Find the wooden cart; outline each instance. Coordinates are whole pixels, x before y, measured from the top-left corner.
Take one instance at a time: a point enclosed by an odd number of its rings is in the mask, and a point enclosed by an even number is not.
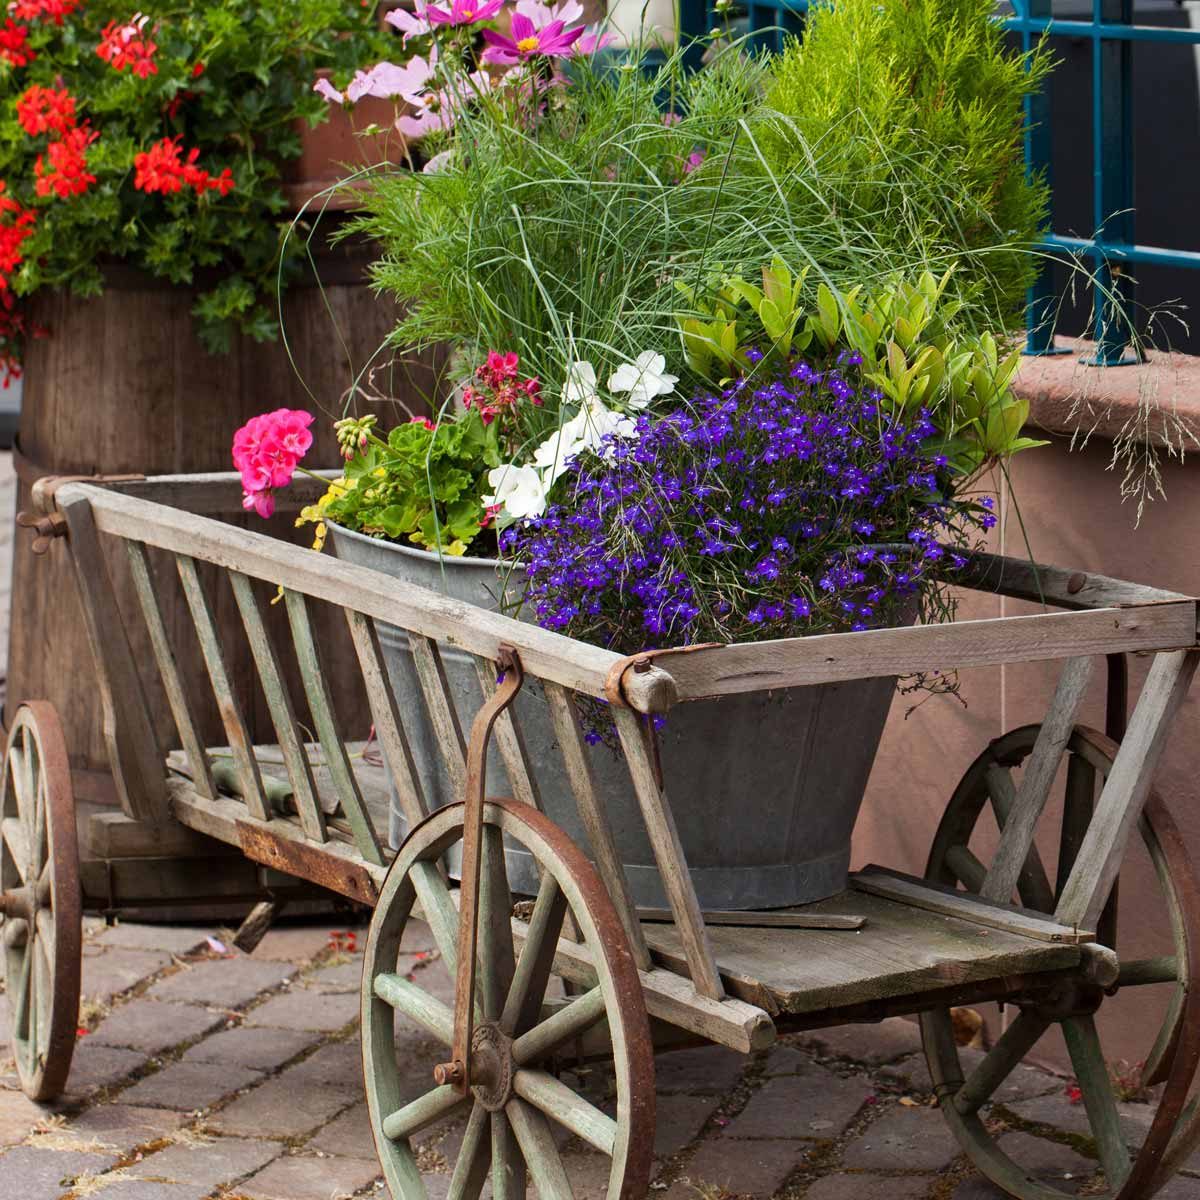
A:
[[[530,1177],[543,1198],[572,1195],[552,1127],[559,1125],[611,1157],[610,1198],[642,1196],[649,1183],[655,1114],[654,1047],[702,1040],[751,1054],[789,1031],[919,1012],[932,1081],[945,1118],[978,1169],[1021,1200],[1049,1200],[1064,1193],[1025,1170],[998,1140],[993,1097],[1010,1072],[1051,1030],[1061,1030],[1077,1077],[1098,1171],[1095,1194],[1127,1200],[1153,1195],[1200,1141],[1200,1106],[1188,1097],[1200,1057],[1200,996],[1189,982],[1200,961],[1200,890],[1178,833],[1150,782],[1197,664],[1197,601],[1182,595],[981,554],[970,561],[968,585],[1064,610],[1024,616],[623,657],[202,515],[238,511],[239,485],[233,474],[133,481],[42,480],[35,492],[38,548],[71,553],[94,657],[110,757],[124,812],[92,823],[103,883],[80,879],[66,749],[52,708],[23,704],[12,722],[4,770],[2,875],[3,940],[17,1064],[27,1093],[44,1100],[66,1084],[78,1011],[81,910],[139,903],[153,864],[196,834],[234,847],[250,862],[374,907],[361,989],[364,1072],[375,1141],[393,1195],[409,1200],[425,1193],[411,1138],[449,1113],[467,1116],[449,1195],[523,1196]],[[670,780],[661,779],[649,716],[701,698],[840,680],[1051,659],[1064,661],[1047,719],[992,740],[951,794],[923,880],[873,867],[853,875],[849,891],[798,911],[734,915],[701,913],[674,826]],[[634,909],[583,745],[576,695],[608,698],[670,907],[659,914]],[[348,749],[327,692],[309,618],[315,602],[344,609],[383,756],[412,831],[395,855],[382,844],[379,771]],[[1136,1146],[1122,1127],[1096,1015],[1125,997],[1167,1001],[1142,1073],[1157,1106]],[[382,657],[375,621],[407,630],[437,746],[465,801],[428,813]],[[589,846],[586,854],[539,810],[538,764],[528,761],[510,701],[529,678],[541,683]],[[1117,872],[1138,838],[1149,853],[1171,952],[1148,957],[1118,939]],[[213,612],[233,595],[277,735],[272,748],[252,746]],[[401,939],[415,913],[427,922],[454,983],[453,1004],[396,971]],[[963,1061],[951,1029],[950,1006],[1005,1001],[1011,1019],[991,1051]],[[446,688],[439,646],[476,656],[481,686],[479,713],[465,736]],[[161,603],[165,588],[183,586],[208,678],[183,678]],[[421,1087],[396,1057],[393,1024],[400,1012],[446,1047]],[[1075,724],[1096,657],[1109,657],[1110,737]],[[611,1064],[611,1104],[598,1104],[558,1062],[584,1045]],[[512,896],[505,873],[505,838],[534,856],[540,881],[535,897]],[[173,717],[176,751],[158,744],[141,670],[154,670]],[[515,796],[485,799],[486,751],[494,737]],[[1153,658],[1125,730],[1124,654]],[[280,590],[291,646],[270,638],[262,601]],[[196,714],[216,699],[226,745],[205,746]],[[135,663],[125,629],[145,621],[156,662]],[[1037,835],[1064,780],[1061,826]],[[446,875],[445,854],[461,842],[461,887]],[[136,596],[138,611],[118,611],[117,595]]]

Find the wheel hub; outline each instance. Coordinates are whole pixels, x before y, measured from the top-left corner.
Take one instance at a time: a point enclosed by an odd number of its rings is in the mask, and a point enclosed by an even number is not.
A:
[[[514,1069],[511,1040],[495,1022],[484,1022],[475,1029],[472,1040],[471,1067],[472,1093],[489,1112],[500,1111],[511,1098]]]

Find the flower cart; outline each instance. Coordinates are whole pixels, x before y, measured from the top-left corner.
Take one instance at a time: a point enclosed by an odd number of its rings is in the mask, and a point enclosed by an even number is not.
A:
[[[967,567],[970,586],[1063,609],[1034,615],[622,656],[197,514],[239,510],[239,478],[221,475],[96,482],[42,479],[34,490],[39,548],[71,557],[86,616],[111,759],[125,811],[118,831],[108,824],[105,893],[79,871],[66,749],[52,706],[26,704],[13,721],[3,772],[2,935],[15,1050],[22,1084],[33,1098],[49,1099],[67,1082],[79,1000],[81,911],[136,903],[146,860],[193,833],[227,843],[253,862],[374,907],[361,990],[364,1072],[376,1145],[393,1196],[425,1194],[410,1138],[448,1115],[467,1118],[450,1194],[477,1194],[490,1172],[494,1193],[523,1194],[528,1173],[542,1196],[572,1195],[552,1130],[557,1124],[611,1157],[610,1198],[642,1196],[648,1187],[655,1119],[652,1019],[666,1042],[705,1040],[751,1054],[789,1031],[919,1012],[933,1084],[947,1122],[980,1170],[1021,1200],[1045,1200],[1062,1194],[1008,1157],[984,1116],[999,1085],[1046,1033],[1060,1027],[1070,1051],[1095,1147],[1098,1196],[1150,1197],[1200,1142],[1200,1111],[1186,1100],[1200,1057],[1200,999],[1189,980],[1200,949],[1200,890],[1175,826],[1150,787],[1155,766],[1200,657],[1195,599],[1106,578],[977,554]],[[950,795],[924,881],[874,866],[852,876],[848,891],[808,906],[754,913],[703,913],[681,852],[673,811],[688,803],[659,772],[653,716],[704,698],[919,671],[1051,659],[1064,665],[1046,720],[994,739]],[[664,913],[634,907],[584,749],[575,697],[607,698],[669,905]],[[379,780],[342,739],[310,623],[315,604],[340,607],[351,631],[380,746],[411,828],[398,853],[385,850]],[[1144,1072],[1158,1107],[1139,1147],[1127,1146],[1096,1023],[1107,1004],[1162,989],[1171,997]],[[462,801],[427,812],[381,651],[376,622],[408,631],[426,708]],[[528,759],[511,701],[533,681],[543,688],[588,845],[578,846],[537,808],[539,763]],[[1118,956],[1115,881],[1127,849],[1140,837],[1171,915],[1172,952],[1151,958]],[[1149,674],[1120,744],[1074,721],[1096,657],[1153,654]],[[273,747],[252,745],[214,622],[215,585],[233,592],[278,737]],[[183,750],[169,754],[157,743],[123,622],[144,621]],[[455,981],[452,1005],[397,971],[397,954],[409,920],[424,918]],[[1017,1013],[993,1048],[972,1066],[960,1060],[949,1007],[1000,999]],[[612,1066],[615,1104],[601,1107],[559,1071],[560,1055],[584,1041]],[[208,678],[184,677],[162,614],[167,588],[183,587]],[[448,696],[440,655],[453,647],[481,664],[478,712],[465,731]],[[417,1023],[445,1048],[416,1089],[393,1045],[396,1013]],[[280,588],[304,694],[289,695],[260,600]],[[119,612],[101,554],[105,543],[123,546],[141,613]],[[1033,838],[1059,776],[1066,787],[1058,862]],[[504,846],[521,847],[537,861],[536,893],[511,892]],[[198,738],[196,712],[215,698],[229,744],[207,748]],[[494,739],[517,798],[488,796],[485,761]],[[972,837],[989,806],[1003,832],[989,860]],[[319,745],[306,745],[296,713],[308,708]],[[461,846],[461,886],[439,864]],[[313,483],[296,481],[290,498],[302,504]]]

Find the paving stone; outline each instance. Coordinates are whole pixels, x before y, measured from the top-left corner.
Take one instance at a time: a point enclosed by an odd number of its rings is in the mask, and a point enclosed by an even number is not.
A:
[[[866,1130],[845,1149],[842,1162],[844,1167],[891,1170],[898,1169],[937,1170],[946,1166],[960,1154],[958,1145],[941,1115],[936,1109],[920,1107],[910,1108],[898,1107],[884,1115]]]
[[[797,1035],[796,1044],[803,1047],[810,1047],[823,1055],[851,1060],[873,1066],[885,1064],[921,1050],[920,1028],[913,1022],[901,1017],[892,1017],[875,1024],[843,1025]]]
[[[657,1106],[654,1151],[655,1156],[662,1158],[674,1155],[693,1140],[716,1106],[716,1099],[682,1094],[666,1094],[657,1098]]]
[[[813,1183],[805,1194],[805,1200],[923,1200],[930,1188],[930,1179],[917,1177],[884,1177],[856,1174],[837,1174],[823,1177]]]
[[[183,1111],[191,1111],[208,1107],[223,1097],[251,1085],[262,1077],[259,1072],[228,1063],[218,1064],[181,1061],[167,1065],[159,1072],[140,1081],[122,1095],[122,1099],[128,1103],[162,1107]]]
[[[1055,1091],[1061,1092],[1065,1084],[1063,1079],[1029,1064],[1019,1064],[994,1093],[994,1101],[1007,1104]],[[880,1079],[901,1088],[925,1094],[932,1092],[932,1084],[925,1058],[922,1053],[879,1068],[877,1074]],[[969,1049],[960,1049],[960,1059],[965,1076],[969,1074],[986,1055],[984,1051]]]
[[[146,1055],[138,1051],[91,1043],[91,1037],[80,1039],[74,1051],[68,1085],[69,1092],[73,1095],[78,1095],[115,1084],[145,1066],[147,1059]]]
[[[1017,1163],[1029,1174],[1039,1179],[1054,1182],[1056,1187],[1065,1188],[1064,1181],[1084,1182],[1093,1176],[1097,1169],[1097,1164],[1064,1145],[1027,1134],[1018,1132],[1005,1135],[998,1142],[999,1148]],[[1065,1190],[1075,1190],[1071,1186]]]
[[[47,1150],[21,1146],[9,1150],[0,1157],[0,1179],[4,1186],[4,1195],[22,1200],[58,1200],[72,1180],[83,1174],[103,1171],[112,1166],[115,1160],[112,1156],[89,1153]]]
[[[172,955],[183,955],[205,944],[209,931],[201,928],[166,925],[130,923],[118,923],[107,928],[93,939],[94,943],[110,947],[116,946],[134,950],[151,951],[164,951]]]
[[[259,1170],[281,1153],[282,1148],[277,1142],[235,1137],[221,1137],[197,1143],[178,1142],[146,1157],[128,1170],[135,1178],[201,1185],[210,1190],[243,1178]]]
[[[235,1135],[251,1131],[262,1137],[287,1138],[308,1134],[331,1119],[361,1097],[361,1087],[353,1091],[339,1087],[297,1086],[290,1072],[285,1072],[235,1100],[210,1118],[208,1123],[215,1129]]]
[[[276,987],[297,972],[297,967],[286,963],[261,962],[246,958],[224,958],[205,961],[185,969],[155,984],[149,992],[156,999],[198,1004],[210,1004],[227,1009],[237,1009],[248,1003],[260,993]]]
[[[367,1106],[364,1102],[355,1105],[322,1129],[307,1145],[311,1148],[325,1153],[372,1160],[377,1157]],[[662,1113],[660,1105],[660,1121]]]
[[[562,1162],[575,1200],[605,1200],[607,1195],[611,1160],[606,1156],[590,1150],[583,1152],[562,1154]],[[536,1187],[529,1190],[536,1192]]]
[[[1009,1104],[1005,1106],[1026,1120],[1055,1127],[1066,1132],[1091,1136],[1091,1130],[1085,1106],[1081,1103],[1072,1103],[1065,1094],[1061,1080],[1055,1093],[1034,1099]],[[1118,1113],[1127,1138],[1131,1143],[1140,1145],[1156,1111],[1153,1106],[1138,1104],[1118,1104]]]
[[[14,1145],[24,1141],[34,1127],[48,1115],[47,1110],[27,1098],[22,1091],[3,1089],[0,1092],[0,1147]]]
[[[669,1052],[657,1058],[655,1062],[657,1089],[662,1092],[680,1092],[725,1095],[737,1084],[748,1062],[746,1057],[732,1050],[718,1046],[705,1046],[693,1049]]]
[[[154,1181],[135,1179],[125,1179],[106,1184],[101,1193],[102,1200],[205,1200],[212,1190],[202,1185],[165,1183]]]
[[[294,1087],[331,1086],[361,1093],[363,1086],[363,1071],[360,1045],[357,1038],[349,1041],[329,1043],[309,1057],[284,1071],[282,1078],[289,1079]],[[432,1063],[428,1070],[420,1072],[423,1080],[427,1080],[432,1088]],[[415,1064],[413,1070],[417,1074]]]
[[[359,994],[363,965],[361,956],[356,956],[349,961],[314,970],[305,975],[302,982],[306,988],[323,992]],[[398,966],[398,971],[404,975],[412,968],[401,962]]]
[[[399,950],[404,953],[427,953],[437,951],[436,943],[428,926],[425,922],[418,920],[409,920],[404,929]]]
[[[308,961],[331,947],[330,933],[334,927],[327,924],[276,926],[270,929],[252,953],[252,957],[257,960],[292,962]],[[358,936],[365,941],[365,932]]]
[[[175,1132],[185,1119],[183,1114],[161,1109],[133,1106],[121,1103],[109,1103],[86,1109],[62,1126],[53,1127],[37,1138],[37,1144],[43,1148],[56,1148],[55,1143],[95,1141],[106,1152],[124,1157],[136,1148],[158,1140]],[[62,1144],[59,1148],[71,1148]]]
[[[182,1061],[228,1063],[262,1071],[272,1071],[319,1041],[318,1035],[301,1031],[266,1028],[250,1028],[245,1026],[222,1031],[203,1039],[184,1053]]]
[[[357,1158],[333,1157],[290,1156],[278,1159],[238,1188],[238,1192],[250,1200],[341,1200],[370,1185],[381,1173],[378,1164]]]
[[[111,1012],[89,1036],[89,1042],[137,1049],[153,1054],[203,1035],[223,1024],[225,1019],[220,1015],[195,1006],[176,1004],[144,998],[137,998],[119,1006]]]
[[[704,1142],[684,1167],[683,1174],[693,1187],[716,1186],[737,1194],[772,1196],[789,1176],[804,1163],[811,1144],[795,1140],[745,1141],[735,1142],[722,1136]]]
[[[246,1025],[329,1032],[341,1029],[359,1017],[359,998],[357,993],[315,993],[306,989],[297,989],[273,997],[249,1012],[246,1017]]]
[[[834,1138],[840,1135],[875,1090],[873,1082],[865,1076],[843,1079],[817,1064],[810,1064],[803,1074],[771,1078],[753,1095],[747,1105],[725,1130],[726,1136],[734,1138]]]
[[[171,956],[165,952],[132,950],[119,948],[103,949],[96,953],[85,953],[82,960],[82,996],[108,1004],[114,996],[128,990],[172,963]]]

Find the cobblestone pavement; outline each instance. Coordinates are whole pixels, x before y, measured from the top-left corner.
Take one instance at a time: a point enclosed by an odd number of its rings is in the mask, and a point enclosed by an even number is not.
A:
[[[206,1200],[325,1200],[383,1192],[366,1116],[357,1037],[359,958],[346,938],[315,924],[276,927],[251,956],[223,955],[209,943],[210,929],[125,924],[108,927],[90,917],[85,945],[83,1022],[67,1096],[51,1108],[35,1106],[20,1093],[8,1054],[7,1014],[0,995],[0,1193],[3,1200]],[[802,1200],[993,1200],[1001,1194],[969,1168],[932,1103],[915,1026],[896,1018],[877,1026],[846,1027],[786,1040],[750,1059],[714,1047],[678,1052],[658,1059],[658,1122],[653,1196],[678,1200],[744,1195]],[[1067,1098],[1065,1079],[1023,1066],[1012,1077],[990,1119],[1005,1124],[1004,1141],[1037,1173],[1068,1193],[1094,1191],[1095,1162],[1085,1137],[1084,1111]],[[562,1151],[577,1200],[602,1200],[606,1174],[598,1156],[568,1142]],[[460,1126],[427,1133],[421,1163],[434,1171],[429,1200],[444,1200]],[[449,982],[431,944],[417,933],[407,935],[405,968],[443,989]],[[414,1089],[426,1086],[436,1050],[416,1028],[398,1028],[398,1039],[413,1063]],[[1166,1200],[1200,1200],[1200,1172],[1176,1179],[1161,1195]],[[1127,1104],[1122,1115],[1134,1128],[1146,1126],[1148,1107]]]

